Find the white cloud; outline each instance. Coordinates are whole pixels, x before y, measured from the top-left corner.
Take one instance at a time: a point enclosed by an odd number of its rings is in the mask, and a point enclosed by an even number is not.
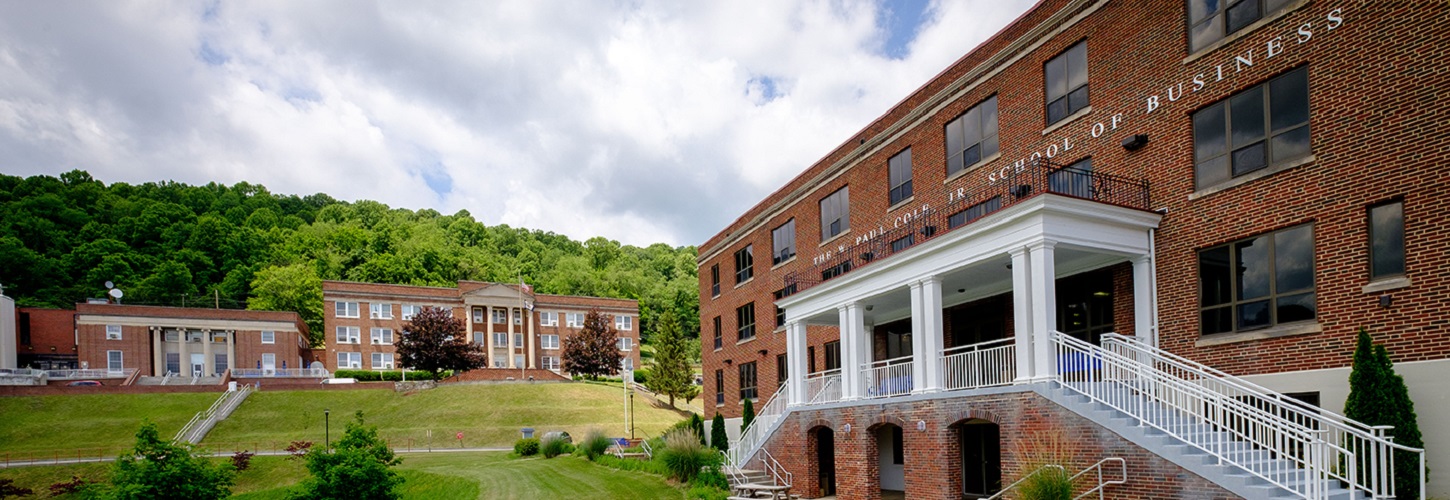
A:
[[[409,3],[304,2],[156,3],[0,3],[0,151],[0,169],[12,174],[57,173],[79,167],[106,181],[254,182],[281,193],[324,192],[346,200],[372,199],[403,208],[467,209],[481,220],[559,232],[578,239],[599,235],[632,243],[699,244],[1027,8],[1027,1],[936,2],[903,60],[881,55],[880,6],[865,0],[800,0],[772,2],[429,2],[424,11]]]

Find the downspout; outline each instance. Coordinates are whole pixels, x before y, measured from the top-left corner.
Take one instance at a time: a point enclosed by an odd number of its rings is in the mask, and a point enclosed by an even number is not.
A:
[[[1158,295],[1156,260],[1156,228],[1149,228],[1149,247],[1150,289],[1151,293],[1149,298],[1151,311],[1151,315],[1148,344],[1155,348],[1159,348],[1159,318]]]

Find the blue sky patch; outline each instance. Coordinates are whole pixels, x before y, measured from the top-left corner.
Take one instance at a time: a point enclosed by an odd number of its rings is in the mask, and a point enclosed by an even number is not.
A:
[[[915,39],[920,27],[925,21],[926,9],[930,0],[890,0],[882,3],[879,8],[878,22],[880,27],[886,31],[887,36],[883,48],[884,54],[891,59],[903,59],[908,55],[910,43]]]

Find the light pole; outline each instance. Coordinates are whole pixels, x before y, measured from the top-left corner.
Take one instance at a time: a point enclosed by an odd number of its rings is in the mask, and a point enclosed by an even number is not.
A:
[[[325,451],[330,451],[330,409],[324,409],[325,423]]]

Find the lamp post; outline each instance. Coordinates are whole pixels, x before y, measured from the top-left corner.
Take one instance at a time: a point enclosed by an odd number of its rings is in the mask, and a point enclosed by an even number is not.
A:
[[[330,409],[324,409],[325,423],[325,451],[330,451]]]

